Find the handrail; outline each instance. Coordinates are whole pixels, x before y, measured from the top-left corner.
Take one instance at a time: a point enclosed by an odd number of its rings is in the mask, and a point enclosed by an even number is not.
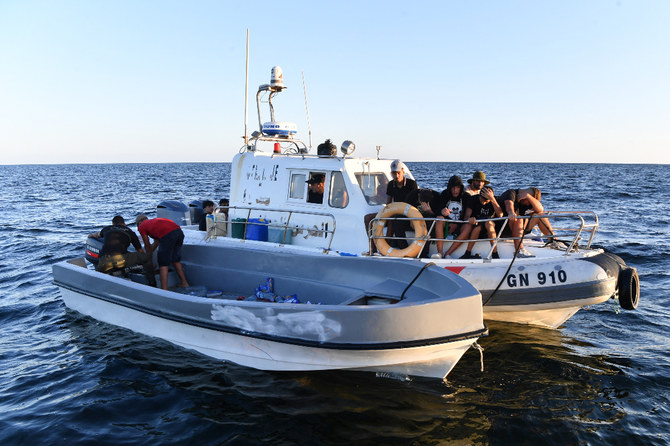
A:
[[[325,224],[327,225],[332,222],[332,229],[317,229],[302,227],[295,228],[329,235],[327,247],[324,249],[324,253],[330,251],[336,227],[336,220],[334,215],[330,213],[310,211],[292,210],[274,208],[247,206],[235,206],[217,206],[214,211],[215,214],[218,209],[227,209],[229,213],[223,213],[229,218],[217,221],[224,222],[231,225],[230,232],[232,237],[232,224],[238,224],[231,219],[230,210],[247,210],[245,219],[243,235],[242,239],[246,240],[246,230],[248,225],[252,225],[283,228],[282,243],[285,243],[287,231],[295,229],[289,226],[292,218],[294,214],[310,215],[330,218],[330,222]],[[277,213],[286,215],[286,222],[282,224],[270,223],[249,222],[250,218],[264,218],[269,219],[268,213]],[[252,215],[252,212],[258,212],[259,215]]]
[[[579,227],[573,228],[553,227],[554,231],[553,237],[558,238],[569,233],[573,233],[570,242],[565,245],[566,257],[578,247],[584,233],[589,233],[588,240],[584,246],[586,249],[590,248],[599,226],[598,216],[590,211],[548,211],[542,214],[534,214],[516,217],[521,219],[546,218],[553,220],[571,218],[579,221]],[[415,237],[375,236],[372,229],[374,224],[381,221],[392,221],[397,220],[410,221],[419,220],[431,223],[426,235],[420,239],[428,243],[440,240],[448,242],[452,239],[438,239],[429,235],[437,221],[462,224],[469,222],[461,220],[447,220],[439,218],[405,218],[399,219],[395,217],[379,218],[374,217],[369,223],[368,232],[370,254],[372,254],[372,245],[376,239],[395,240],[415,240]],[[509,241],[523,239],[523,237],[515,237],[511,236],[503,237],[502,234],[509,221],[509,217],[497,217],[495,218],[477,220],[478,223],[490,221],[503,221],[502,225],[498,231],[495,238],[481,238],[460,240],[464,243],[475,241],[494,241],[485,259],[490,259],[494,250],[500,241]],[[587,223],[582,215],[592,216],[594,223]]]

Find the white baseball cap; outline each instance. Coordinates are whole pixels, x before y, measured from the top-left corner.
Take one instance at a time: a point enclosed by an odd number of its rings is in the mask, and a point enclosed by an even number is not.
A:
[[[391,172],[404,171],[406,170],[404,163],[399,160],[394,160],[391,164]]]

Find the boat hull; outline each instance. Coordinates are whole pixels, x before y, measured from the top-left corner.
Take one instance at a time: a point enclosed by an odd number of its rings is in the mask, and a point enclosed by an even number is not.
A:
[[[476,337],[431,345],[403,348],[347,350],[304,346],[279,342],[199,327],[151,315],[107,302],[91,305],[90,297],[61,288],[62,297],[67,307],[80,313],[110,324],[126,328],[135,332],[165,340],[179,346],[219,360],[231,361],[237,364],[262,370],[281,371],[351,370],[374,371],[444,379],[476,339]]]
[[[549,253],[549,256],[526,259],[517,259],[510,268],[508,259],[496,260],[486,263],[481,261],[462,264],[458,269],[450,265],[444,267],[458,273],[481,291],[484,308],[484,319],[535,325],[551,328],[557,328],[583,307],[604,302],[616,295],[618,278],[621,267],[613,255],[597,250],[591,250],[581,253],[574,253],[568,256],[561,252],[544,249],[535,252]]]
[[[408,283],[385,278],[376,285],[363,282],[358,290],[344,278],[340,292],[351,294],[350,302],[316,305],[257,302],[224,298],[205,298],[156,289],[127,279],[101,274],[89,268],[80,259],[54,265],[54,281],[59,288],[66,306],[85,315],[150,336],[156,337],[214,358],[264,370],[321,370],[342,369],[376,371],[444,379],[464,353],[486,330],[482,317],[480,296],[467,282],[436,267],[429,268],[408,290],[416,288],[413,295],[409,290],[403,300],[381,305],[363,304],[373,296],[377,299],[394,286]],[[331,266],[341,273],[343,263],[360,271],[365,264],[376,270],[376,262],[359,262],[366,259],[335,259],[324,262],[312,258],[308,263],[315,263],[314,271]],[[282,255],[272,257],[279,265],[274,269],[258,261],[256,276],[275,273],[278,284],[287,284]],[[431,283],[440,284],[436,279],[451,276],[458,289],[452,287],[451,297],[440,297],[430,293]],[[185,246],[185,270],[194,278],[212,275],[208,269],[195,274],[196,265],[188,263],[189,249]],[[245,265],[245,253],[226,250],[228,261]],[[228,271],[230,285],[235,287],[232,275],[241,281],[247,280],[240,271]],[[301,281],[315,282],[305,266],[297,265],[307,276],[298,277]],[[322,274],[323,298],[327,298],[329,284],[326,275]],[[420,270],[411,268],[410,277]],[[365,277],[375,277],[368,270]]]
[[[549,256],[526,259],[516,259],[511,268],[509,259],[494,260],[487,262],[480,260],[460,261],[459,265],[449,260],[436,261],[438,265],[457,273],[475,286],[482,294],[485,319],[535,325],[551,328],[557,328],[583,307],[604,302],[616,295],[620,265],[613,260],[613,255],[597,250],[587,252],[561,256],[559,251],[551,252]]]

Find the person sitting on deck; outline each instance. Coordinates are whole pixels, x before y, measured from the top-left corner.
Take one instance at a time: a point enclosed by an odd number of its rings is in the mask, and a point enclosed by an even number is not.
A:
[[[437,217],[441,220],[436,222],[435,229],[436,239],[437,237],[436,245],[438,253],[434,257],[440,258],[442,254],[445,235],[445,226],[447,235],[458,236],[460,228],[462,224],[454,222],[462,220],[468,196],[464,191],[464,186],[460,176],[455,175],[449,178],[446,189],[440,195],[443,205],[442,209]]]
[[[147,282],[151,286],[156,287],[156,283],[151,255],[144,252],[137,236],[134,231],[127,227],[122,216],[118,215],[112,219],[112,225],[103,227],[100,231],[87,235],[91,238],[103,239],[103,244],[96,267],[97,271],[108,273],[115,269],[130,267],[136,265],[142,265]],[[131,243],[137,252],[127,252]]]
[[[407,203],[417,208],[423,217],[431,219],[435,219],[443,207],[443,203],[440,195],[441,194],[433,190],[425,188],[420,188],[409,193],[406,198]],[[435,226],[432,224],[433,220],[426,221],[427,229],[431,231],[431,237],[435,237]],[[430,244],[426,243],[421,253],[421,257],[427,257],[429,245]],[[405,238],[405,233],[401,235]]]
[[[503,214],[509,218],[508,225],[510,230],[505,232],[515,238],[514,242],[515,248],[518,252],[517,257],[534,257],[534,255],[527,251],[523,246],[521,236],[530,232],[535,225],[538,225],[542,233],[549,236],[549,241],[554,246],[558,246],[559,242],[555,241],[552,227],[548,219],[540,216],[544,215],[544,209],[541,203],[541,191],[537,188],[530,188],[526,189],[511,189],[504,192],[499,198],[503,205]],[[529,220],[518,218],[530,212],[535,215]]]
[[[463,225],[457,240],[452,243],[448,250],[444,254],[444,258],[450,258],[453,253],[464,240],[468,239],[472,240],[468,245],[465,253],[460,257],[461,259],[482,258],[479,254],[472,255],[471,251],[474,246],[475,240],[480,237],[482,226],[487,232],[488,238],[493,239],[497,236],[494,221],[479,222],[478,220],[490,219],[503,216],[503,211],[497,200],[491,187],[483,187],[478,195],[469,198],[463,219],[468,222]],[[492,258],[499,258],[497,248],[493,249]],[[495,241],[491,240],[492,246]]]
[[[472,196],[474,195],[478,195],[480,191],[485,185],[489,185],[490,181],[487,180],[484,172],[480,171],[475,171],[472,178],[467,180],[468,184],[464,191],[467,194]]]

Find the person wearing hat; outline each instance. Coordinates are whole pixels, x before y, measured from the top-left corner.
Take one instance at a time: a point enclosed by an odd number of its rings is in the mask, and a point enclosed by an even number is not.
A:
[[[151,256],[154,249],[158,246],[157,258],[162,289],[167,290],[168,282],[168,268],[171,263],[180,280],[178,287],[187,288],[189,285],[185,277],[181,263],[181,253],[184,237],[183,231],[176,223],[171,220],[164,218],[159,218],[149,219],[145,214],[141,214],[136,217],[137,228],[144,243],[146,252]],[[155,240],[154,245],[150,242],[149,237]]]
[[[405,176],[405,165],[399,160],[394,160],[391,164],[391,176],[394,178],[387,184],[387,203],[398,202],[408,202],[408,196],[414,191],[418,189],[417,182]],[[408,220],[401,220],[394,221],[389,221],[387,225],[387,235],[393,234],[396,237],[405,237],[405,231],[411,228]],[[406,240],[390,240],[389,244],[396,248],[403,249],[408,246]]]
[[[410,192],[418,189],[417,182],[405,176],[405,165],[399,160],[394,160],[391,164],[391,174],[394,179],[387,184],[387,203],[398,202],[407,202],[407,197]]]
[[[450,258],[453,253],[465,239],[473,240],[469,242],[465,252],[460,258],[462,259],[481,258],[480,254],[471,255],[471,251],[483,228],[487,231],[487,238],[494,239],[496,236],[495,222],[491,221],[481,222],[478,220],[485,220],[503,216],[503,211],[494,194],[493,188],[489,187],[483,187],[478,195],[472,197],[468,202],[464,213],[463,220],[467,222],[462,227],[459,235],[444,254],[444,258]],[[492,258],[497,259],[499,256],[496,248],[493,249]],[[494,240],[489,241],[494,246]]]
[[[310,203],[322,204],[325,184],[325,174],[321,173],[312,173],[309,180],[305,181],[308,185],[308,195],[307,202]]]
[[[491,184],[489,183],[491,182],[487,180],[484,172],[480,171],[475,171],[472,178],[467,180],[468,185],[465,189],[465,193],[472,195],[478,195],[483,186]]]

